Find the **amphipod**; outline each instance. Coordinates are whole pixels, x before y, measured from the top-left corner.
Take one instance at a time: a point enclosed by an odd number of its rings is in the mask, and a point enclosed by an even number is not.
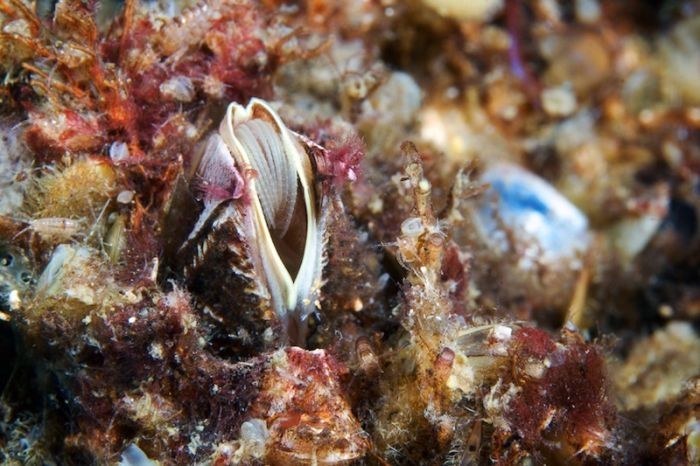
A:
[[[246,107],[232,102],[217,132],[211,136],[198,166],[197,175],[203,196],[204,209],[187,242],[198,244],[194,264],[188,269],[202,291],[218,302],[217,306],[226,313],[226,307],[236,307],[243,320],[253,327],[249,334],[265,332],[255,320],[260,318],[254,313],[262,311],[263,319],[272,320],[271,310],[281,323],[288,343],[303,344],[307,318],[318,300],[324,256],[324,221],[327,202],[315,180],[315,166],[301,137],[287,128],[275,111],[266,102],[253,98]],[[242,322],[239,314],[235,321]]]

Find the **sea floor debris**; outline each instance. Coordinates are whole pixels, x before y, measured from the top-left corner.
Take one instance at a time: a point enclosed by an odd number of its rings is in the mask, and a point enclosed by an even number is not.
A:
[[[10,465],[355,465],[700,464],[700,83],[700,2],[687,0],[653,2],[582,0],[296,0],[0,0],[0,371],[0,463]]]

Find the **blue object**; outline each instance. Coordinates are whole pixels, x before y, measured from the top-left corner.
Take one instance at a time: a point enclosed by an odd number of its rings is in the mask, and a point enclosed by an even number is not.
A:
[[[483,174],[481,180],[492,185],[482,198],[475,213],[476,223],[486,241],[502,253],[515,249],[517,253],[536,259],[546,261],[575,258],[587,249],[589,243],[588,222],[584,214],[545,180],[515,165],[497,164],[488,168]]]

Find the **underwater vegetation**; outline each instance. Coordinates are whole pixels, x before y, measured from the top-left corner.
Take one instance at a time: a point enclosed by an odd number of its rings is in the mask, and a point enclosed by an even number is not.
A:
[[[700,84],[700,2],[687,0],[651,2],[582,0],[105,0],[0,0],[0,463],[10,465],[519,465],[700,464]]]

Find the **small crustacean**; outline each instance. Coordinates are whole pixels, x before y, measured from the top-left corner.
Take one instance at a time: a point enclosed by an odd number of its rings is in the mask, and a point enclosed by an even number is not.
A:
[[[44,238],[51,238],[68,239],[81,233],[83,225],[81,221],[68,218],[54,217],[32,219],[27,222],[27,226],[16,235],[18,236],[27,231],[38,235]]]
[[[230,105],[217,133],[211,135],[197,168],[197,176],[203,191],[204,210],[183,248],[196,247],[195,258],[186,271],[190,285],[223,314],[231,314],[230,304],[235,302],[240,314],[235,320],[252,323],[261,319],[282,321],[288,341],[302,343],[306,318],[315,308],[321,283],[321,273],[324,260],[324,241],[326,201],[322,191],[317,185],[314,162],[307,152],[302,138],[288,129],[274,110],[262,100],[252,99],[246,108],[234,102]]]

